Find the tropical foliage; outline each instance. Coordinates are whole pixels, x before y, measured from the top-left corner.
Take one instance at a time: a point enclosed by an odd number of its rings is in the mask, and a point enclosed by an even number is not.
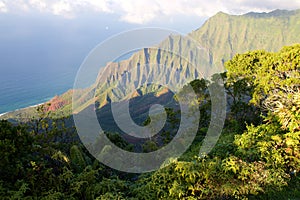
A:
[[[198,95],[202,117],[196,138],[188,150],[182,157],[173,160],[170,165],[155,172],[144,174],[129,174],[113,170],[103,165],[93,158],[80,142],[72,126],[66,124],[66,119],[51,119],[51,113],[40,107],[38,111],[39,117],[24,124],[13,124],[7,121],[0,121],[0,193],[1,199],[289,199],[296,199],[300,198],[300,97],[300,45],[292,45],[274,53],[259,50],[237,55],[225,64],[227,72],[220,75],[224,78],[229,107],[224,128],[222,134],[213,150],[206,157],[198,157],[199,148],[206,133],[209,122],[210,98],[207,92],[208,81],[202,80],[194,80],[191,84]],[[109,139],[123,149],[133,151],[135,147],[126,141],[117,133],[107,133]],[[142,145],[140,151],[149,152],[159,148],[159,142],[150,139]],[[169,121],[174,124],[178,123],[176,112],[168,109],[168,114],[173,118]],[[172,130],[164,130],[165,143],[169,142]],[[170,129],[177,126],[168,126]]]

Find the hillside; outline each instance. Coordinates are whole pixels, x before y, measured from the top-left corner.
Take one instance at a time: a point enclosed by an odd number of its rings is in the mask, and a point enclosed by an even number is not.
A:
[[[127,60],[121,61],[117,63],[109,63],[100,71],[99,76],[103,78],[97,82],[94,86],[89,88],[82,92],[82,96],[78,101],[79,106],[75,113],[79,112],[92,104],[92,101],[96,101],[99,109],[100,108],[111,102],[121,101],[130,98],[127,90],[114,89],[119,80],[122,80],[123,88],[131,88],[132,79],[138,83],[138,88],[148,84],[155,77],[164,83],[178,88],[191,81],[202,76],[186,60],[181,58],[184,57],[196,64],[203,62],[207,62],[211,66],[218,67],[218,71],[222,71],[222,67],[224,62],[232,58],[235,54],[257,49],[261,49],[269,51],[278,51],[282,46],[289,45],[299,42],[300,28],[300,10],[290,11],[276,10],[269,13],[249,13],[242,15],[229,15],[221,12],[207,20],[201,28],[191,32],[188,36],[194,39],[207,50],[209,56],[203,56],[203,52],[189,51],[194,48],[188,40],[184,40],[182,36],[171,35],[159,44],[158,47],[143,49],[134,54]],[[57,110],[66,114],[72,113],[70,104],[60,104],[60,106],[54,106]],[[159,86],[153,88],[141,91],[138,95],[143,95],[149,92],[155,92],[159,93]],[[64,94],[64,102],[71,102],[72,95],[68,95]],[[211,69],[207,69],[208,71],[201,72],[208,76],[212,74]],[[180,57],[168,52],[179,52],[182,57]],[[95,99],[90,97],[95,93]],[[8,115],[14,118],[13,114]],[[165,49],[165,52],[159,49]],[[67,95],[69,100],[65,99]]]
[[[170,108],[166,109],[168,126],[164,127],[159,137],[143,138],[145,141],[139,141],[128,134],[123,134],[117,130],[103,134],[98,134],[92,145],[83,144],[78,137],[78,128],[69,127],[65,118],[59,119],[54,119],[46,113],[28,123],[12,124],[4,120],[0,120],[0,193],[1,199],[97,199],[101,200],[114,199],[142,200],[157,199],[198,199],[300,199],[300,193],[300,89],[300,43],[290,46],[285,46],[278,52],[269,52],[262,50],[257,50],[235,55],[232,59],[225,63],[227,72],[223,73],[228,95],[234,99],[226,117],[226,122],[222,129],[222,133],[216,144],[207,156],[199,156],[199,150],[204,144],[205,138],[210,138],[207,133],[210,120],[209,112],[211,99],[206,93],[205,79],[190,82],[195,91],[199,91],[199,98],[205,103],[199,105],[201,116],[199,127],[193,142],[185,152],[179,156],[166,158],[158,170],[142,174],[130,173],[132,169],[139,169],[144,163],[151,166],[153,159],[148,159],[145,163],[142,159],[131,160],[125,154],[145,156],[154,153],[159,158],[163,157],[159,150],[175,141],[182,123],[177,114]],[[161,89],[162,93],[152,94],[147,99],[153,101],[159,97],[168,96],[167,90]],[[137,96],[133,107],[140,107],[137,103],[145,104],[147,95]],[[124,153],[117,156],[113,149],[113,145],[123,149]],[[128,163],[135,165],[120,172],[118,167]],[[111,106],[107,105],[100,109],[106,118],[105,110],[109,112]],[[116,165],[112,166],[105,163],[107,159],[114,160]],[[245,94],[250,97],[251,105],[244,101]],[[184,139],[180,138],[179,144],[184,146],[188,131]],[[62,99],[55,98],[57,105],[61,105]],[[112,142],[103,145],[106,137]],[[146,125],[152,122],[147,119],[142,124]],[[139,148],[133,148],[139,142]],[[169,152],[174,153],[176,147]]]
[[[226,61],[232,58],[235,54],[258,49],[261,49],[269,51],[278,51],[282,46],[289,45],[299,42],[300,24],[300,10],[290,11],[276,10],[269,13],[253,13],[253,12],[242,15],[230,15],[220,12],[211,18],[200,28],[190,33],[190,36],[196,39],[202,45],[210,50],[213,62],[218,63]]]

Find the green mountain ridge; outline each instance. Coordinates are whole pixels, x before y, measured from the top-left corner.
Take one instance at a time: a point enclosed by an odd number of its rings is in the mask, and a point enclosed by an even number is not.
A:
[[[209,49],[213,58],[213,62],[218,63],[226,61],[232,58],[235,54],[258,49],[262,49],[268,51],[278,51],[282,46],[289,45],[299,42],[298,36],[300,32],[300,10],[288,11],[280,10],[276,10],[269,13],[249,13],[242,15],[229,15],[221,12],[207,20],[205,24],[200,28],[190,33],[190,36],[196,40],[205,47]]]
[[[109,63],[101,72],[99,76],[107,79],[103,81],[98,80],[97,89],[90,91],[95,93],[96,99],[101,107],[110,102],[114,102],[123,100],[127,98],[130,91],[126,91],[133,79],[138,82],[137,88],[149,82],[155,77],[165,84],[181,87],[199,76],[198,72],[193,68],[192,64],[198,64],[208,58],[209,67],[217,67],[217,72],[220,72],[224,62],[232,58],[235,54],[257,49],[263,49],[269,51],[278,51],[282,46],[300,42],[297,37],[300,33],[300,29],[297,25],[300,21],[300,10],[292,11],[275,10],[269,13],[253,14],[247,14],[239,16],[230,15],[220,12],[208,20],[202,27],[195,31],[191,32],[188,36],[196,41],[208,51],[209,58],[200,54],[204,52],[194,52],[197,50],[189,40],[177,35],[171,35],[154,48],[146,48],[134,54],[127,60],[116,63]],[[120,91],[117,85],[121,78],[124,85],[124,91]],[[214,72],[203,72],[207,76],[212,75],[216,70],[209,68],[208,71],[212,70]],[[175,52],[180,53],[180,56],[175,55],[168,52]],[[165,49],[165,53],[159,49]],[[145,90],[142,94],[148,93]],[[140,66],[147,65],[143,68]],[[261,16],[258,19],[257,15]],[[192,60],[192,63],[187,62]]]
[[[204,63],[207,67],[202,73],[207,77],[217,72],[223,71],[223,66],[224,62],[230,59],[236,54],[258,49],[262,49],[268,51],[277,51],[283,46],[299,43],[300,27],[300,10],[287,11],[285,10],[275,10],[268,13],[255,13],[251,12],[243,15],[231,15],[221,12],[210,18],[205,22],[203,26],[187,35],[205,49],[205,53],[202,51],[194,51],[194,44],[180,36],[176,35],[171,35],[155,47],[149,48],[145,48],[133,54],[129,59],[114,63],[108,63],[105,67],[100,70],[97,83],[81,93],[81,98],[74,102],[79,105],[75,113],[79,112],[87,107],[96,101],[99,108],[111,102],[115,102],[130,98],[132,86],[129,85],[135,84],[135,88],[141,88],[151,82],[154,77],[166,84],[181,87],[185,84],[201,76],[191,64],[199,65]],[[67,105],[61,105],[58,110],[68,114],[72,114],[71,107],[68,103]],[[139,94],[132,95],[142,95],[152,91],[141,90]],[[180,56],[170,53],[175,52],[180,53]],[[158,90],[160,86],[154,87],[153,90]],[[121,81],[122,87],[116,87]],[[160,49],[165,49],[165,53]],[[70,100],[73,95],[69,95]],[[95,98],[91,97],[95,94]],[[133,84],[132,80],[136,81]]]

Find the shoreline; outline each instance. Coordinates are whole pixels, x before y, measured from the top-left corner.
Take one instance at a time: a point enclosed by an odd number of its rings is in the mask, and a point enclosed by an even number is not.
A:
[[[0,117],[10,113],[15,112],[28,108],[32,108],[42,105],[46,103],[53,98],[53,97],[48,100],[44,101],[44,102],[29,106],[21,108],[16,109],[14,110],[2,113],[0,113]]]
[[[8,111],[10,112],[0,113],[0,117],[11,112],[14,112],[12,111]]]
[[[48,102],[54,98],[55,96],[59,96],[65,93],[65,92],[63,93],[54,95],[54,96],[42,99],[41,101],[43,102],[39,103],[36,104],[32,105],[31,105],[24,107],[9,111],[2,113],[0,113],[0,117],[2,117],[2,116],[10,113],[19,111],[27,108],[31,108],[39,106]],[[71,89],[67,90],[67,93],[69,90]]]

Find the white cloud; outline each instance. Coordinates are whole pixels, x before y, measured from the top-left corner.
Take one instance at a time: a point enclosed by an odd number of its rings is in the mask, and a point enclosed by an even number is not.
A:
[[[170,19],[175,16],[181,14],[181,15],[207,17],[211,16],[219,11],[227,12],[231,14],[239,14],[252,11],[265,12],[277,9],[295,9],[300,8],[300,0],[289,0],[288,2],[280,0],[198,0],[2,0],[0,3],[0,12],[18,12],[22,11],[27,12],[31,10],[36,11],[49,13],[69,18],[80,16],[84,12],[112,13],[119,16],[121,20],[130,23],[134,23],[143,24],[154,20],[158,20],[163,17],[170,17]]]
[[[0,12],[4,13],[8,12],[8,10],[6,4],[2,1],[0,1]]]
[[[121,18],[123,20],[132,23],[146,23],[155,19],[158,19],[163,16],[171,17],[180,14],[191,16],[209,17],[215,14],[220,11],[226,12],[232,14],[240,14],[252,11],[261,12],[267,12],[276,9],[295,9],[300,8],[300,0],[289,0],[289,3],[281,0],[214,0],[147,0],[140,0],[138,1],[128,0],[126,1],[120,1],[120,13],[122,13]]]
[[[121,20],[126,21],[132,23],[136,23],[141,24],[149,22],[153,20],[158,20],[162,17],[172,17],[180,14],[190,16],[194,16],[192,15],[203,17],[207,17],[212,15],[218,12],[222,8],[216,1],[210,0],[211,1],[205,0],[150,0],[152,1],[146,0],[141,0],[137,1],[131,0],[128,0],[120,2],[119,6],[114,8],[114,9],[118,10],[121,14]]]
[[[78,16],[83,12],[97,12],[108,13],[112,13],[115,11],[108,5],[112,5],[110,0],[4,0],[0,1],[0,12],[8,11],[15,13],[26,13],[32,11],[37,11],[42,13],[46,13],[50,14],[57,15],[67,18],[72,18]]]
[[[122,11],[124,15],[121,15],[121,20],[126,21],[130,23],[136,23],[140,24],[148,22],[154,19],[158,16],[160,15],[161,9],[160,5],[156,4],[158,3],[154,1],[149,1],[141,0],[137,1],[133,0],[128,0],[126,1],[122,1],[122,2],[119,6],[121,7],[117,8]]]
[[[109,0],[82,0],[80,1],[81,0],[77,1],[79,6],[80,4],[84,6],[85,5],[90,8],[95,10],[96,11],[104,12],[109,13],[113,13],[113,11],[110,5],[110,4]]]
[[[29,2],[29,6],[30,5],[34,8],[42,12],[43,11],[47,9],[47,3],[43,0],[30,0]]]
[[[52,7],[52,11],[54,15],[59,15],[63,16],[67,18],[71,18],[75,17],[73,11],[73,9],[69,2],[65,1],[60,1],[58,2],[53,4]]]

